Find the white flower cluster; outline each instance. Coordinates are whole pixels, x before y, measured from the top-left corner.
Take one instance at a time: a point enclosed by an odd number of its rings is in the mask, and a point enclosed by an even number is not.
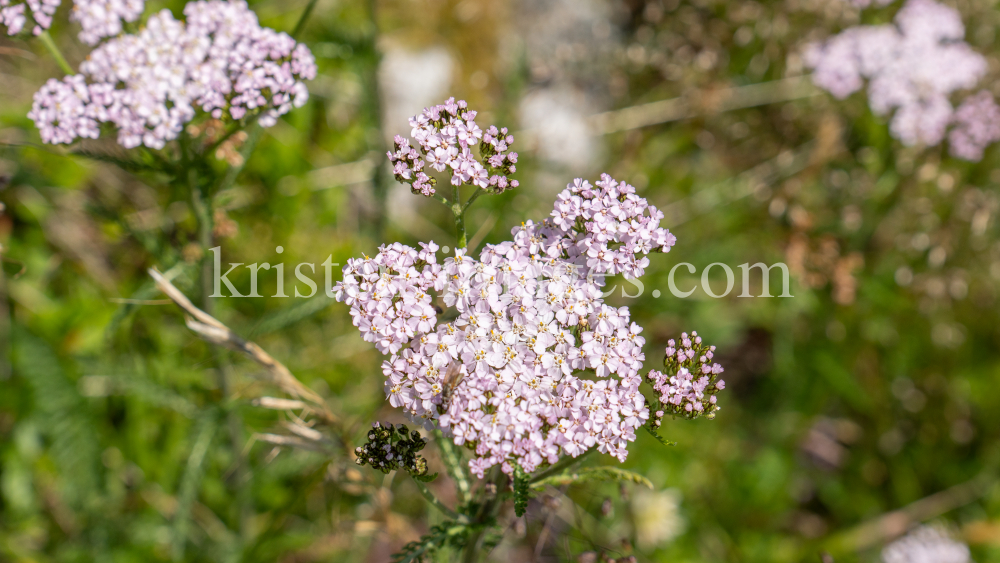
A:
[[[513,137],[506,128],[498,129],[492,125],[485,133],[475,122],[477,112],[469,109],[465,100],[456,101],[452,96],[443,104],[425,108],[421,114],[410,118],[411,135],[416,142],[416,147],[410,145],[410,141],[396,134],[394,141],[394,150],[387,153],[397,180],[411,185],[412,192],[428,196],[434,195],[436,180],[425,173],[425,166],[441,172],[448,169],[452,171],[451,183],[456,186],[467,184],[498,193],[518,186],[518,182],[507,177],[516,171],[517,153],[507,152],[513,142]],[[482,162],[471,150],[478,144]]]
[[[971,563],[969,548],[964,544],[954,540],[942,529],[932,526],[921,526],[900,539],[896,540],[885,548],[882,553],[882,563]]]
[[[578,218],[525,224],[512,230],[514,240],[485,247],[476,261],[461,248],[441,265],[436,260],[437,245],[424,244],[419,251],[399,244],[383,247],[376,257],[351,260],[344,269],[344,279],[334,288],[336,298],[347,303],[363,337],[391,357],[383,364],[386,394],[392,406],[402,408],[413,420],[440,428],[459,445],[467,445],[477,453],[469,466],[480,478],[488,468],[499,464],[510,475],[516,463],[529,472],[566,454],[574,457],[593,447],[624,461],[628,445],[649,414],[639,387],[644,343],[639,326],[631,322],[628,307],[614,308],[602,302],[603,273],[616,271],[641,273],[646,260],[636,255],[669,249],[675,238],[659,226],[660,214],[628,185],[603,176],[599,191],[580,179],[569,186],[559,202],[577,197],[581,212]],[[456,308],[458,317],[439,326],[432,291],[444,306]],[[613,239],[623,243],[613,254],[588,251]],[[580,378],[583,370],[593,370],[597,381]]]
[[[275,124],[277,117],[306,102],[309,94],[303,82],[316,76],[316,63],[308,48],[283,33],[260,27],[256,16],[242,0],[193,1],[185,6],[186,23],[176,20],[167,9],[151,17],[138,35],[122,35],[97,47],[81,66],[81,75],[51,80],[35,95],[30,116],[46,143],[69,143],[79,138],[97,138],[100,123],[113,123],[118,129],[118,142],[127,148],[143,145],[157,150],[178,136],[185,124],[194,118],[198,109],[215,117],[239,120],[252,113],[259,113],[258,122],[265,127]]]
[[[959,12],[930,0],[909,0],[895,17],[895,25],[859,26],[848,29],[823,43],[810,45],[806,53],[806,63],[814,69],[813,80],[817,85],[841,99],[863,88],[867,78],[869,104],[876,114],[885,115],[895,110],[890,123],[891,134],[907,145],[935,145],[943,140],[949,126],[955,123],[956,117],[949,98],[954,92],[974,87],[987,71],[987,60],[963,41],[965,30]],[[960,157],[977,151],[960,149],[955,154]]]

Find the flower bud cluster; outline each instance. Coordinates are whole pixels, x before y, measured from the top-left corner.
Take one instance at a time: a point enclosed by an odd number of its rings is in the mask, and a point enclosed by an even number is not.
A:
[[[260,27],[256,16],[242,0],[209,0],[188,3],[185,7],[186,23],[174,19],[168,9],[151,16],[140,34],[120,36],[97,47],[81,66],[81,74],[59,80],[51,79],[35,95],[30,116],[46,143],[70,143],[79,138],[97,138],[101,123],[113,123],[118,129],[118,142],[128,149],[141,145],[155,149],[163,148],[166,142],[176,138],[199,109],[217,119],[239,120],[256,114],[261,125],[267,127],[276,123],[277,117],[305,103],[309,94],[302,80],[314,79],[317,69],[311,52],[286,34]]]
[[[375,422],[372,429],[368,432],[366,444],[355,449],[357,465],[368,465],[385,473],[401,468],[414,475],[419,476],[426,475],[428,468],[426,460],[418,455],[428,442],[415,430],[411,431],[404,425],[395,426],[391,424],[383,427],[379,422]]]
[[[449,98],[445,103],[427,108],[419,115],[410,118],[411,136],[417,144],[412,147],[410,141],[398,135],[394,139],[394,150],[387,153],[397,181],[410,184],[413,192],[428,196],[435,194],[436,179],[427,175],[427,167],[442,172],[451,169],[451,183],[456,186],[471,185],[498,193],[518,186],[518,182],[507,177],[516,171],[517,153],[507,152],[513,142],[513,136],[509,135],[506,128],[498,129],[493,125],[484,133],[475,122],[477,112],[469,109],[466,101]],[[479,159],[471,151],[478,144],[480,153]]]
[[[725,388],[725,382],[717,377],[724,371],[721,365],[713,362],[715,347],[705,345],[695,331],[690,334],[682,333],[680,343],[669,339],[664,362],[665,369],[663,373],[652,369],[645,377],[658,394],[658,404],[651,420],[652,426],[659,427],[663,417],[667,414],[693,419],[702,416],[712,419],[720,408],[717,404],[716,394]]]
[[[867,79],[869,105],[874,113],[884,116],[894,111],[890,124],[890,133],[906,145],[936,145],[944,139],[949,127],[953,127],[951,151],[957,157],[972,160],[981,159],[983,147],[1000,138],[998,127],[969,128],[971,108],[963,114],[955,111],[949,98],[953,93],[974,87],[988,70],[986,58],[976,52],[963,40],[965,30],[959,11],[931,0],[909,0],[895,16],[894,24],[852,27],[820,44],[810,45],[805,55],[806,62],[814,71],[812,78],[815,83],[838,98],[844,98],[864,87]],[[984,91],[971,103],[978,108],[992,101],[992,96]]]
[[[641,254],[671,248],[675,238],[658,225],[662,215],[634,193],[634,188],[604,175],[596,190],[582,180],[575,181],[560,200],[580,208],[576,216],[564,221],[528,222],[512,230],[513,240],[484,247],[477,260],[458,248],[454,256],[438,264],[435,244],[421,244],[421,251],[398,244],[382,247],[376,257],[350,260],[333,294],[351,307],[350,313],[365,339],[390,356],[383,366],[386,394],[391,405],[428,427],[438,427],[454,441],[476,451],[469,468],[478,476],[497,464],[510,475],[518,464],[528,473],[565,455],[577,456],[593,447],[624,461],[628,444],[649,415],[640,388],[644,341],[626,306],[617,309],[602,302],[603,274],[616,271],[639,276],[648,262]],[[434,300],[457,311],[453,321],[439,324]]]

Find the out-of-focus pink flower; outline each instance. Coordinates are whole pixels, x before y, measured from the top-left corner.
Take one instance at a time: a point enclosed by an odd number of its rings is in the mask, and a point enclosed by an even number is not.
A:
[[[201,110],[218,119],[228,118],[239,120],[250,114],[259,114],[257,122],[266,127],[276,124],[277,117],[304,103],[309,95],[303,81],[315,78],[316,66],[310,51],[286,34],[260,27],[255,15],[242,0],[193,1],[185,6],[186,23],[176,20],[167,9],[149,18],[143,30],[135,35],[122,35],[101,45],[80,65],[81,74],[63,79],[65,87],[56,87],[52,81],[36,94],[30,115],[47,143],[71,143],[75,138],[93,136],[94,122],[115,124],[119,143],[128,148],[144,145],[157,150],[178,136],[184,125]],[[71,114],[62,108],[67,104],[76,109]]]
[[[867,79],[869,105],[876,114],[884,115],[894,112],[889,125],[891,134],[906,145],[935,145],[943,140],[950,125],[957,120],[949,97],[957,91],[974,87],[987,71],[986,59],[971,49],[963,40],[965,30],[959,12],[930,0],[909,0],[897,14],[893,25],[861,26],[848,29],[822,43],[808,46],[805,54],[806,62],[813,70],[813,80],[819,86],[841,99],[864,88]]]
[[[137,20],[143,12],[145,0],[74,0],[70,19],[80,24],[82,28],[79,36],[82,41],[90,45],[96,44],[105,38],[121,34],[123,22],[132,22]],[[0,24],[6,27],[9,35],[19,34],[31,20],[32,34],[37,35],[51,26],[53,16],[60,5],[62,0],[25,0],[21,2],[13,0],[0,0]]]
[[[981,160],[986,146],[1000,139],[1000,109],[990,92],[982,91],[965,99],[955,112],[953,118],[953,127],[949,135],[950,152],[956,157],[971,161]]]

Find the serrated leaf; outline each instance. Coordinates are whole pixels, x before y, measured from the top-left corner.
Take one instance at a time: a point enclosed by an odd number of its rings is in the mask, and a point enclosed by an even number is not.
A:
[[[515,514],[518,517],[525,515],[530,496],[529,476],[518,464],[515,469],[513,486]]]
[[[558,486],[598,481],[612,481],[629,482],[645,486],[652,489],[653,485],[646,477],[624,469],[608,466],[610,467],[599,467],[587,468],[576,471],[548,477],[533,484],[531,488],[540,489],[547,485]]]
[[[411,474],[412,478],[416,480],[425,483],[429,483],[434,481],[438,477],[438,473],[427,475],[421,475]]]

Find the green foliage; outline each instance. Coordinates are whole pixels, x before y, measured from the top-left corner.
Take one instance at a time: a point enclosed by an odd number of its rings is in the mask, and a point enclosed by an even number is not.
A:
[[[145,151],[140,151],[139,154],[147,157],[141,159],[133,158],[126,156],[123,149],[120,154],[105,153],[83,149],[74,149],[71,154],[95,161],[112,164],[126,171],[135,173],[142,172],[164,172],[164,161],[159,161],[147,156],[149,153]]]
[[[194,427],[192,446],[179,486],[177,509],[174,518],[173,559],[178,561],[183,559],[186,546],[188,541],[191,509],[200,488],[204,474],[204,465],[209,449],[218,429],[219,414],[213,410],[207,410],[200,418]]]
[[[329,306],[334,301],[323,293],[310,299],[294,303],[291,306],[266,314],[246,337],[250,338],[257,335],[263,335],[284,329],[296,323],[319,313]]]
[[[65,480],[63,487],[65,497],[78,508],[91,509],[102,491],[100,473],[100,449],[98,428],[90,410],[73,383],[64,372],[56,355],[46,343],[23,329],[19,329],[14,332],[15,370],[30,385],[37,414],[37,420],[50,444],[49,451],[61,477]]]
[[[434,481],[438,477],[438,473],[428,474],[421,474],[411,473],[411,476],[416,480],[423,483],[429,483]]]
[[[468,541],[471,530],[468,526],[450,521],[430,527],[430,532],[423,536],[419,540],[408,543],[398,552],[394,554],[390,560],[394,563],[416,563],[423,562],[434,555],[436,551],[445,546],[449,546],[458,549],[465,547]]]

